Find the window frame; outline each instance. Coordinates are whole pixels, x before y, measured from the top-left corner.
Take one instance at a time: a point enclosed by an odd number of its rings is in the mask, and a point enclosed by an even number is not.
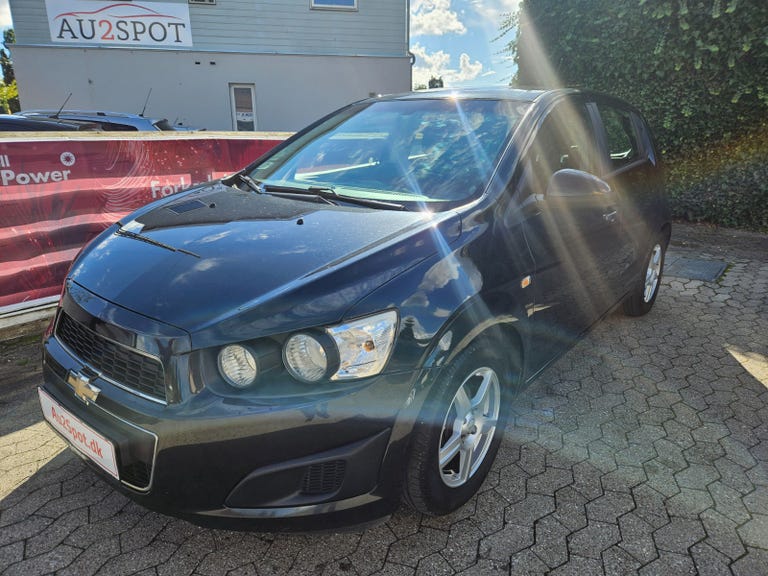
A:
[[[256,103],[256,91],[255,84],[251,83],[238,83],[234,82],[229,84],[229,94],[232,126],[232,130],[236,132],[245,132],[250,130],[238,130],[237,113],[235,91],[236,88],[246,88],[250,90],[253,119],[253,132],[258,131],[258,121]]]
[[[557,117],[569,117],[568,106],[579,108],[585,140],[583,143],[589,147],[582,156],[583,164],[581,170],[593,175],[598,176],[603,167],[601,134],[602,126],[598,126],[592,113],[591,102],[579,96],[571,96],[558,99],[546,108],[535,122],[530,138],[523,147],[518,166],[518,172],[515,178],[515,190],[529,188],[523,195],[533,194],[537,196],[545,193],[547,182],[541,182],[541,176],[537,174],[537,163],[532,157],[536,152],[541,138],[552,136],[546,132],[551,121],[556,127],[561,123]],[[547,178],[548,179],[559,169],[555,169]]]
[[[593,121],[597,124],[597,134],[601,148],[600,159],[603,166],[603,173],[606,177],[622,173],[647,160],[649,154],[647,130],[637,111],[631,108],[608,99],[597,99],[589,103],[593,117]],[[637,149],[636,154],[632,159],[620,165],[615,165],[610,156],[609,139],[603,112],[609,110],[617,115],[624,115],[628,117]]]
[[[353,5],[349,6],[343,4],[344,0],[310,0],[310,10],[320,10],[343,11],[349,12],[358,11],[358,0],[351,0],[352,4]],[[329,2],[326,4],[321,2]]]

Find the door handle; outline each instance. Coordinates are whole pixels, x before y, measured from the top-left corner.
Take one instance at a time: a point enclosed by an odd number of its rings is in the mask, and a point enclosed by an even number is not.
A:
[[[605,221],[609,223],[613,223],[616,222],[617,218],[617,210],[613,210],[613,211],[605,213],[602,216]]]

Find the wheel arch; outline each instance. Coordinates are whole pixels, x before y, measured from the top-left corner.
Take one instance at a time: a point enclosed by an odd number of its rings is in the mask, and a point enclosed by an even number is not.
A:
[[[670,222],[665,222],[662,226],[660,232],[665,241],[665,249],[669,244],[671,239],[672,229]]]
[[[500,312],[499,307],[478,296],[459,310],[445,323],[438,336],[434,337],[432,344],[423,357],[422,368],[438,370],[450,365],[453,360],[476,341],[486,339],[492,342],[499,341],[504,348],[509,351],[513,369],[517,371],[516,378],[518,384],[523,381],[527,344],[526,336],[527,316],[522,309]]]
[[[419,406],[412,430],[403,444],[403,459],[401,485],[401,497],[407,505],[425,514],[436,515],[450,513],[465,503],[476,493],[494,461],[507,420],[510,416],[509,403],[515,394],[517,386],[509,383],[506,375],[500,374],[497,382],[498,406],[494,419],[493,437],[484,436],[482,425],[479,426],[483,448],[478,461],[463,481],[457,484],[446,483],[443,474],[444,468],[453,467],[452,461],[440,462],[445,420],[451,413],[455,391],[477,374],[478,369],[504,370],[516,364],[518,360],[510,361],[510,354],[498,355],[482,341],[486,338],[516,352],[517,358],[522,358],[523,338],[517,327],[519,320],[511,315],[488,316],[473,326],[467,328],[464,321],[471,317],[467,311],[454,319],[445,332],[462,327],[462,335],[442,358],[443,362],[430,373],[431,386],[423,390],[425,396]],[[474,427],[468,434],[473,435],[478,430]],[[454,415],[460,421],[465,419],[460,415]],[[447,428],[456,431],[456,426],[452,425]],[[460,464],[458,474],[464,465]]]

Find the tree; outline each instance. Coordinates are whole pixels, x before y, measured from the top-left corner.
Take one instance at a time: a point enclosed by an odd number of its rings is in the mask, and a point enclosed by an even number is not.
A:
[[[7,84],[11,84],[15,79],[13,64],[10,53],[9,45],[15,43],[15,34],[13,29],[6,29],[3,33],[3,47],[0,51],[0,66],[2,69],[3,81]]]
[[[19,111],[18,91],[15,79],[9,86],[0,82],[0,113],[7,113]]]
[[[3,33],[3,47],[0,51],[0,66],[2,69],[3,81],[0,87],[0,108],[3,113],[20,111],[20,106],[18,96],[18,92],[13,65],[8,45],[15,43],[15,34],[13,29],[6,29]]]
[[[431,77],[428,83],[429,88],[431,89],[438,88],[442,88],[444,87],[444,83],[442,77]]]

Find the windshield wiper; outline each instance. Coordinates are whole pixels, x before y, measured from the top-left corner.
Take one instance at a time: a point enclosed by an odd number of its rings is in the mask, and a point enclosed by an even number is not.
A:
[[[331,199],[337,196],[331,187],[311,187],[307,188],[261,183],[259,186],[259,192],[276,195],[297,196],[307,196],[314,200],[315,199],[336,206],[338,204]]]
[[[242,172],[238,172],[231,177],[234,178],[238,178],[242,182],[246,184],[251,190],[257,193],[263,193],[260,185],[248,175]]]
[[[314,188],[307,189],[303,188],[273,185],[267,185],[253,179],[243,172],[238,172],[227,178],[230,182],[223,182],[226,184],[231,184],[233,179],[237,179],[244,183],[253,191],[259,194],[269,193],[270,194],[290,194],[311,195],[311,200],[318,200],[327,204],[336,205],[336,203],[328,199],[317,194]]]
[[[115,231],[116,235],[122,236],[140,241],[174,252],[180,252],[200,259],[200,255],[182,248],[177,248],[132,231],[125,229],[122,226]]]
[[[351,196],[337,193],[333,187],[327,186],[310,186],[306,188],[274,184],[261,183],[260,188],[262,192],[278,194],[299,194],[310,195],[318,197],[335,204],[332,200],[337,200],[368,207],[389,209],[392,210],[404,210],[405,206],[401,204],[380,200]]]

